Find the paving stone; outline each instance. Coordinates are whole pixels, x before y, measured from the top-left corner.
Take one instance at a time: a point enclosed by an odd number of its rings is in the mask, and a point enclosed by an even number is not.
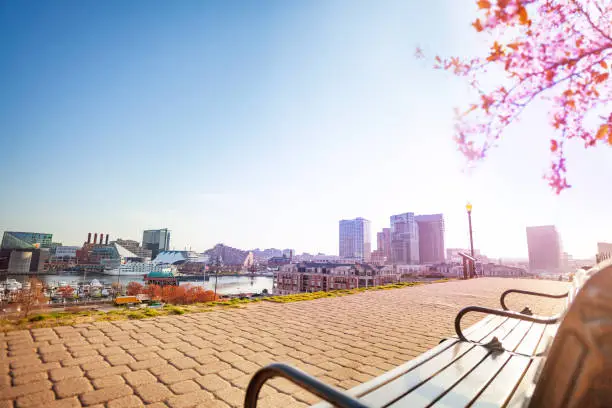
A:
[[[131,370],[126,366],[116,366],[118,367],[101,368],[103,369],[87,371],[87,377],[93,379],[110,376],[111,375],[118,375],[129,372]]]
[[[41,372],[60,367],[60,364],[56,362],[51,363],[47,363],[34,365],[30,365],[25,367],[18,368],[11,371],[12,375],[15,377],[26,374],[37,372]]]
[[[136,362],[134,358],[130,355],[124,352],[123,353],[113,354],[106,356],[106,361],[112,366],[126,365],[131,363],[135,363]]]
[[[231,363],[230,363],[233,367],[238,369],[246,373],[253,373],[259,369],[259,365],[256,364],[252,362],[245,360],[239,360]]]
[[[195,368],[200,374],[204,375],[208,374],[215,373],[231,368],[231,367],[228,363],[219,361],[202,365]]]
[[[244,374],[243,372],[234,368],[229,368],[231,369],[224,370],[217,373],[219,376],[227,380],[229,380],[237,378],[243,376]]]
[[[55,400],[51,402],[46,403],[44,407],[45,408],[79,408],[82,406],[80,402],[77,397],[70,397],[72,398],[67,398]]]
[[[16,406],[19,408],[36,407],[40,407],[50,402],[55,400],[55,394],[50,390],[32,393],[16,398]]]
[[[195,391],[197,391],[201,389],[200,385],[192,380],[185,380],[187,381],[178,382],[170,385],[169,387],[172,392],[176,394],[183,394]]]
[[[165,365],[167,364],[166,360],[165,360],[158,357],[157,358],[148,360],[140,361],[133,363],[129,364],[130,368],[135,371],[143,369],[147,369],[156,366],[161,365]]]
[[[145,403],[151,403],[155,402],[162,401],[171,396],[172,392],[163,384],[156,382],[142,385],[135,388],[134,391]]]
[[[195,378],[199,376],[199,375],[195,370],[191,369],[186,369],[188,370],[183,370],[166,373],[159,375],[159,380],[165,384],[170,384],[187,380]]]
[[[198,406],[198,405],[207,406],[213,402],[214,400],[211,394],[204,390],[201,390],[189,393],[170,397],[166,402],[169,407],[174,408],[184,408]]]
[[[4,389],[2,391],[2,398],[8,399],[12,399],[32,393],[50,390],[52,385],[51,381],[45,380],[40,380],[42,381],[37,381]]]
[[[225,402],[229,405],[233,407],[237,407],[241,406],[244,402],[244,391],[238,388],[234,387],[225,388],[215,393],[215,396]]]
[[[77,366],[70,367],[66,367],[54,369],[49,371],[49,375],[52,381],[60,381],[64,380],[68,378],[80,377],[83,375],[83,371]]]
[[[200,384],[200,386],[206,390],[213,392],[213,393],[217,391],[222,389],[231,387],[231,384],[216,374],[209,374],[204,376],[195,378],[195,381]]]
[[[80,378],[73,378],[58,382],[53,385],[53,388],[58,397],[59,398],[63,398],[70,397],[87,392],[93,390],[93,386],[87,378],[82,377]]]
[[[134,395],[127,396],[112,400],[107,403],[107,408],[136,408],[145,406],[142,400]],[[151,407],[150,404],[146,406]]]
[[[189,357],[181,357],[169,360],[170,363],[180,370],[186,369],[193,368],[199,365],[199,363],[193,359]]]
[[[37,372],[25,374],[20,376],[17,376],[12,379],[12,384],[15,386],[48,379],[48,374],[44,371],[40,371],[42,372]],[[11,378],[7,376],[9,379]],[[10,383],[6,385],[10,385]]]
[[[112,375],[108,376],[99,378],[93,380],[93,384],[96,389],[108,387],[111,387],[123,385],[125,382],[123,378],[119,375]]]
[[[80,396],[80,400],[85,406],[108,402],[121,397],[127,396],[133,393],[133,389],[126,385],[116,387],[104,388],[97,390],[88,392]]]
[[[149,372],[145,370],[139,370],[141,371],[128,372],[123,375],[128,384],[132,386],[138,386],[149,383],[157,382],[157,378]]]

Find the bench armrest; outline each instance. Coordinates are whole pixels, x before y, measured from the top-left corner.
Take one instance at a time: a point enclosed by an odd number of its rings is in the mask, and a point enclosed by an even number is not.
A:
[[[556,294],[551,294],[522,290],[514,289],[510,289],[503,292],[500,298],[500,302],[503,310],[509,310],[505,302],[505,297],[511,293],[518,293],[527,295],[559,299],[564,298],[569,296],[569,292],[562,294],[554,295]]]
[[[276,377],[281,377],[287,379],[297,385],[339,408],[369,408],[353,397],[344,392],[338,390],[318,380],[314,377],[302,371],[288,365],[280,363],[273,363],[257,371],[251,379],[246,390],[244,408],[256,408],[258,397],[261,388],[267,380]]]
[[[512,311],[495,309],[478,306],[469,306],[460,310],[455,319],[455,330],[460,340],[465,341],[470,341],[463,335],[460,323],[463,316],[470,312],[474,312],[497,315],[532,322],[546,324],[553,324],[559,322],[562,315],[558,315],[550,317],[543,317],[524,314]]]

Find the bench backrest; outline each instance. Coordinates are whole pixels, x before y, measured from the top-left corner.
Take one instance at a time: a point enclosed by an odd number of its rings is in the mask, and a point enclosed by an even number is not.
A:
[[[530,407],[612,407],[612,261],[607,260],[588,271],[577,273],[568,300],[568,308],[550,348],[537,380]]]

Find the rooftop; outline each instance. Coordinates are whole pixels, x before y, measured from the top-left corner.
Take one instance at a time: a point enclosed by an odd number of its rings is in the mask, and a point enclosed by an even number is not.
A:
[[[453,333],[453,322],[458,309],[468,305],[499,307],[499,294],[510,288],[560,293],[566,289],[569,283],[524,279],[480,278],[468,281],[457,281],[294,303],[252,303],[241,309],[213,309],[212,312],[132,321],[114,321],[0,333],[0,359],[5,361],[0,377],[0,400],[17,399],[17,405],[28,404],[45,406],[58,399],[68,406],[103,404],[113,401],[109,406],[137,406],[159,401],[169,406],[242,406],[246,386],[253,373],[262,366],[275,361],[289,363],[341,389],[351,388],[419,355]],[[284,380],[276,380],[263,388],[262,407],[300,407],[317,399]],[[563,301],[531,297],[527,299],[534,313],[551,315],[558,311]],[[510,308],[523,307],[525,299],[518,296],[509,297]],[[474,324],[481,316],[467,315],[465,325]]]

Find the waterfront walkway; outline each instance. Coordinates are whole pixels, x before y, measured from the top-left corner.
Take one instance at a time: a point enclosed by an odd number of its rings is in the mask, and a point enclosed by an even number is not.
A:
[[[83,325],[0,333],[0,408],[39,406],[47,408],[91,406],[122,407],[140,406],[159,407],[242,407],[246,384],[257,369],[271,362],[288,362],[328,383],[344,389],[350,388],[413,358],[437,344],[443,338],[453,334],[454,317],[460,308],[469,305],[499,307],[499,296],[504,289],[513,288],[560,293],[566,290],[568,283],[551,281],[482,278],[469,281],[458,281],[398,289],[367,292],[356,295],[282,304],[264,302],[251,304],[242,309],[216,309],[212,312],[132,321],[102,322]],[[261,406],[286,407],[301,407],[317,399],[284,380],[274,380],[263,388]],[[564,301],[536,298],[523,298],[515,294],[508,302],[512,308],[523,307],[526,300],[535,314],[552,314],[560,309]],[[483,316],[469,315],[463,319],[466,325],[474,323]]]

